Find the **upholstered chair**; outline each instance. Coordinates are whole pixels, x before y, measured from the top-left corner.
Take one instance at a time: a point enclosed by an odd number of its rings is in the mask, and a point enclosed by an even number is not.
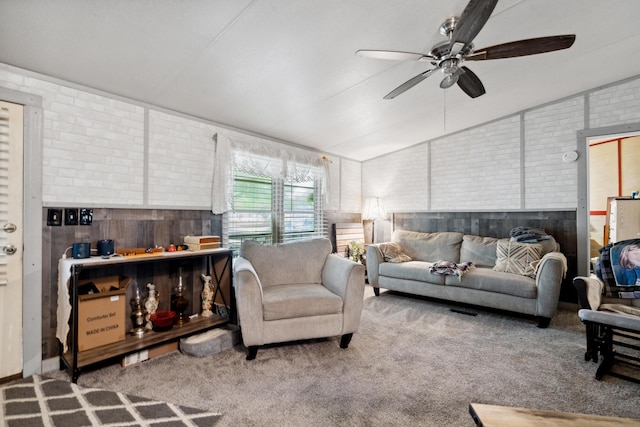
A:
[[[253,241],[243,241],[239,255],[234,264],[234,281],[239,321],[244,345],[248,348],[247,360],[255,359],[259,346],[266,344],[335,336],[341,335],[340,348],[347,348],[354,332],[358,329],[362,310],[364,287],[364,266],[331,253],[332,247],[330,240],[324,237],[273,245],[262,245]]]

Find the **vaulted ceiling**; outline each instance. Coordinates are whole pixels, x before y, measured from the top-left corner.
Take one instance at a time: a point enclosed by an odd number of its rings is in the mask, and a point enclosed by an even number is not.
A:
[[[637,29],[640,18],[640,0],[500,0],[492,15],[473,43],[478,48],[528,38],[575,33],[577,41],[570,49],[524,57],[464,63],[483,81],[487,94],[472,100],[456,86],[446,90],[440,89],[440,72],[394,99],[385,101],[382,97],[403,82],[433,67],[427,62],[397,62],[355,56],[357,49],[379,49],[427,53],[435,43],[446,40],[438,31],[445,18],[461,14],[469,0],[28,0],[0,0],[0,62],[226,125],[357,160],[364,160],[622,79],[640,75],[640,35]]]

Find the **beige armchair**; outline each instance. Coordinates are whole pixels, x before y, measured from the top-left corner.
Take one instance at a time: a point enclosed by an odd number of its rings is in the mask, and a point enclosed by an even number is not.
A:
[[[243,342],[248,349],[247,360],[255,359],[259,345],[341,335],[340,348],[347,348],[353,334],[359,327],[364,291],[364,267],[348,259],[331,254],[332,246],[329,239],[323,238],[305,240],[273,245],[262,245],[253,241],[243,241],[240,251],[240,256],[235,260],[234,267],[237,309]]]

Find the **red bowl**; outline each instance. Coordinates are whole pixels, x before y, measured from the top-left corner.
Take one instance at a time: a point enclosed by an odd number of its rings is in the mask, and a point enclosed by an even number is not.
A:
[[[170,330],[173,326],[174,319],[176,316],[176,312],[167,310],[160,310],[150,315],[150,319],[152,323],[153,330],[158,332]]]

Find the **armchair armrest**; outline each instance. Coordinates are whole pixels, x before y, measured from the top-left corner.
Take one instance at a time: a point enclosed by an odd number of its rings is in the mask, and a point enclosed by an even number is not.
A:
[[[237,310],[240,324],[243,341],[245,346],[263,345],[263,306],[262,301],[263,297],[261,284],[253,265],[246,258],[238,257],[234,263],[234,280]]]
[[[562,281],[566,274],[567,268],[567,261],[565,256],[560,252],[551,252],[544,255],[537,268],[536,283],[538,293],[537,304],[537,316],[548,318],[552,318],[556,311],[558,303]]]
[[[348,259],[333,254],[327,256],[322,272],[322,282],[325,287],[342,298],[343,302],[343,325],[342,334],[352,333],[357,331],[359,325],[363,302],[365,279],[364,266]]]

